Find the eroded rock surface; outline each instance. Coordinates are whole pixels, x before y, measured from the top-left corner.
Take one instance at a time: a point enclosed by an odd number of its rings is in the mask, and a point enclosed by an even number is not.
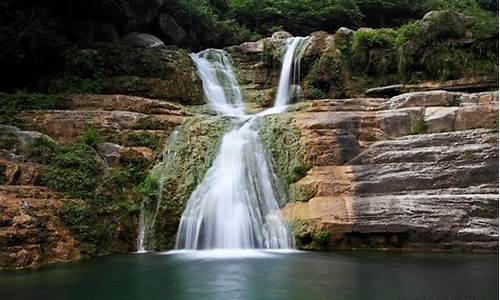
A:
[[[290,185],[290,202],[282,210],[289,222],[307,222],[313,237],[321,231],[329,233],[328,246],[334,248],[457,249],[475,251],[498,251],[498,130],[494,129],[498,114],[498,92],[472,94],[438,91],[406,94],[388,99],[359,99],[313,101],[297,106],[297,111],[290,114],[299,128],[306,146],[308,159],[312,167],[302,179]],[[420,123],[425,124],[423,132],[415,132]]]
[[[80,253],[77,247],[77,243],[71,233],[60,221],[58,213],[63,201],[71,201],[50,191],[46,188],[30,186],[0,186],[0,269],[22,268],[38,266],[43,264],[73,260],[80,257]]]

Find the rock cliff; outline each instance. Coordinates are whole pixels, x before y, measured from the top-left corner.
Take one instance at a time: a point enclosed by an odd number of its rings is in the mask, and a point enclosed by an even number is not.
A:
[[[497,57],[481,57],[492,49],[475,35],[469,23],[453,29],[437,41],[419,40],[424,35],[438,32],[432,20],[459,19],[463,16],[440,14],[428,15],[416,24],[412,35],[401,43],[399,31],[361,28],[355,31],[343,27],[333,34],[318,32],[311,34],[300,64],[303,95],[285,114],[264,117],[260,133],[285,188],[283,214],[295,232],[298,247],[306,249],[398,249],[498,251],[498,93],[491,90],[497,87]],[[204,107],[201,84],[187,51],[171,47],[144,48],[144,36],[128,44],[91,44],[81,49],[72,49],[64,56],[65,71],[39,82],[43,95],[24,93],[0,95],[0,143],[0,269],[22,268],[92,256],[135,251],[140,202],[146,198],[146,211],[157,207],[160,216],[149,236],[152,249],[165,250],[172,248],[180,215],[191,192],[203,177],[217,151],[220,140],[231,120],[218,117]],[[236,69],[249,111],[258,111],[271,105],[275,96],[282,48],[289,33],[277,32],[271,37],[226,48]],[[181,39],[183,32],[171,26],[173,21],[155,8],[160,1],[149,1],[151,6],[124,9],[144,20],[150,15],[172,40]],[[442,51],[443,43],[457,45],[454,54],[472,53],[474,62],[482,61],[481,68],[458,64]],[[150,169],[162,159],[162,151],[167,140],[175,155],[165,157],[159,167],[169,170],[166,186],[159,187]],[[91,40],[107,31],[106,40],[115,38],[115,30],[104,24],[86,24],[95,27]],[[413,54],[396,56],[409,48],[428,60],[412,60],[410,68],[402,58],[415,58]],[[113,19],[113,26],[138,26]],[[177,139],[166,140],[177,127]],[[433,67],[437,64],[448,73],[441,73]],[[423,47],[426,41],[433,47]]]

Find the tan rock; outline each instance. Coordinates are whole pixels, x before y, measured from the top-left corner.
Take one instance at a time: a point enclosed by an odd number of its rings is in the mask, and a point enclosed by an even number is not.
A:
[[[29,267],[50,263],[78,259],[80,255],[76,242],[68,229],[64,227],[58,217],[58,211],[64,201],[69,201],[45,188],[30,186],[10,186],[2,185],[0,189],[0,210],[1,214],[0,223],[0,269],[11,269]]]

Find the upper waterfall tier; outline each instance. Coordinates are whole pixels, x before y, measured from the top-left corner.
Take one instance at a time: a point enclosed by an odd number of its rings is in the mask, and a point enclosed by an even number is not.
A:
[[[300,61],[307,44],[308,38],[300,37],[292,37],[287,39],[284,51],[278,89],[274,105],[275,108],[283,108],[290,103],[293,98],[300,95]]]
[[[244,115],[244,111],[242,97],[238,83],[226,54],[224,50],[216,49],[208,49],[191,55],[203,84],[204,95],[209,105],[215,110],[225,115],[234,116],[239,116]]]

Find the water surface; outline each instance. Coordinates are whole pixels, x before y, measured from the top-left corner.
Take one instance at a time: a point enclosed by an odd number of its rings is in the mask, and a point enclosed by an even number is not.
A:
[[[149,299],[292,299],[425,299],[442,300],[498,299],[498,255],[397,253],[389,252],[335,252],[331,253],[243,251],[235,252],[187,252],[181,251],[167,254],[131,254],[84,260],[79,262],[55,265],[34,271],[0,272],[0,299]]]

